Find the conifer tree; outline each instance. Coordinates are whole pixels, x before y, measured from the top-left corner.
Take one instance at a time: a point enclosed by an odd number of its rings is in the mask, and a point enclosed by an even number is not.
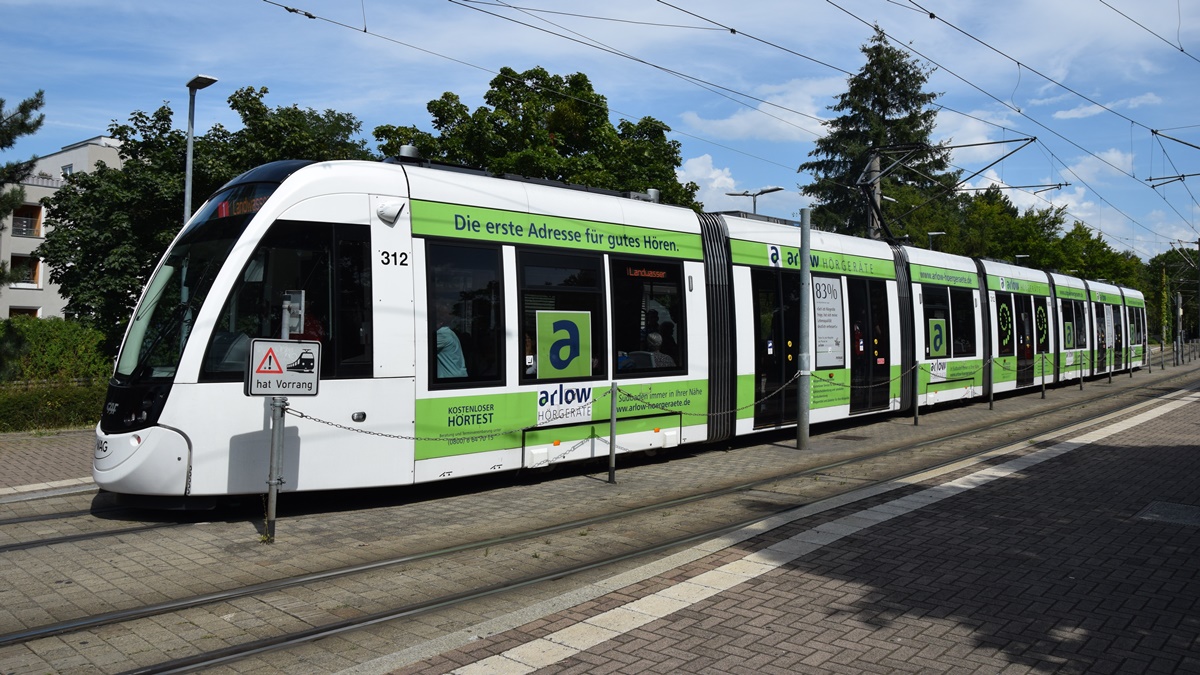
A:
[[[820,229],[862,236],[867,234],[870,204],[857,183],[866,168],[873,152],[884,151],[882,165],[885,169],[898,155],[888,149],[905,148],[926,148],[910,156],[901,167],[880,181],[882,193],[896,200],[883,202],[884,221],[900,216],[937,195],[939,203],[924,206],[898,226],[916,241],[924,240],[926,231],[943,229],[941,212],[953,212],[954,195],[946,189],[957,182],[957,174],[946,174],[949,151],[943,147],[929,145],[937,111],[930,107],[939,94],[923,91],[932,70],[923,66],[903,51],[889,44],[883,31],[876,27],[874,36],[861,50],[867,59],[861,70],[848,79],[848,88],[830,109],[840,114],[826,123],[828,133],[816,141],[810,160],[800,166],[800,171],[812,175],[812,183],[799,186],[802,192],[816,199],[812,224]]]

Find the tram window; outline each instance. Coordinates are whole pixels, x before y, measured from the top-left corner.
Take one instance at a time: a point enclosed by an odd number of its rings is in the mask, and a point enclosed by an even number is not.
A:
[[[620,260],[614,259],[611,263],[611,275],[614,299],[620,299],[613,305],[613,346],[617,375],[621,377],[660,374],[665,370],[679,370],[685,366],[685,354],[683,350],[685,323],[683,310],[682,265],[673,262]]]
[[[496,247],[429,242],[425,247],[428,273],[429,350],[428,363],[431,385],[473,386],[502,383],[504,375],[502,355],[505,335],[500,250]]]
[[[605,377],[607,370],[607,353],[603,283],[604,276],[600,256],[556,253],[522,252],[518,258],[519,308],[523,349],[519,366],[522,381],[575,379]]]
[[[1050,298],[1033,298],[1034,325],[1035,335],[1035,345],[1036,353],[1041,354],[1050,353],[1049,309],[1048,309]]]
[[[1068,300],[1064,300],[1061,304],[1061,318],[1063,326],[1063,333],[1062,337],[1063,349],[1075,349],[1076,330],[1078,329],[1074,314],[1074,306],[1072,302]]]
[[[968,289],[960,288],[950,288],[951,329],[953,356],[957,357],[976,356],[977,350],[974,292]]]
[[[926,338],[925,351],[925,358],[944,358],[950,355],[949,346],[952,342],[948,289],[943,286],[924,284],[922,288],[922,300],[924,311]]]
[[[1014,311],[1011,293],[999,293],[995,293],[996,305],[998,352],[998,356],[1012,356],[1016,354],[1015,335],[1014,330],[1015,326]]]
[[[1089,334],[1086,307],[1084,301],[1077,300],[1072,302],[1074,307],[1075,327],[1075,349],[1081,349],[1087,348],[1089,343]]]
[[[205,381],[231,381],[243,378],[252,338],[280,338],[283,334],[282,302],[286,293],[299,297],[303,291],[303,307],[292,315],[288,339],[320,341],[322,345],[321,377],[327,379],[372,376],[371,299],[369,228],[357,225],[280,221],[273,224],[237,280],[217,320],[204,357],[200,380]]]
[[[1138,346],[1142,345],[1144,341],[1143,336],[1143,316],[1141,308],[1130,308],[1130,346]]]

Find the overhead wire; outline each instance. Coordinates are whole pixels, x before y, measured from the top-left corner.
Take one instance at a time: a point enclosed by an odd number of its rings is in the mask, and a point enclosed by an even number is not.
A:
[[[1085,95],[1071,87],[1048,76],[1036,69],[1022,62],[1001,50],[973,35],[922,6],[915,0],[908,0],[913,6],[928,14],[930,18],[940,22],[997,54],[1013,62],[1019,69],[1023,67],[1029,70],[1047,81],[1101,109],[1129,122],[1132,128],[1134,126],[1140,127],[1148,131],[1155,132],[1148,125],[1144,124]],[[1155,193],[1186,223],[1195,230],[1187,218],[1168,200],[1162,194]],[[1115,169],[1136,180],[1136,175],[1118,168],[1115,165],[1096,154],[1085,150],[1089,154],[1093,157],[1099,159]],[[1009,105],[1010,108],[1043,128],[1050,129],[1022,111],[1021,109],[1013,105]],[[1064,140],[1071,142],[1060,134],[1050,131]],[[1144,228],[1146,227],[1132,218],[1131,221]],[[1078,149],[1084,150],[1081,146],[1072,142]],[[1105,0],[1098,0],[1101,2],[1111,7]],[[1103,200],[1103,196],[1098,193],[1095,194]],[[1105,199],[1104,201],[1111,206],[1113,205]],[[1191,197],[1195,202],[1195,196]],[[1121,213],[1128,218],[1127,214]]]
[[[504,2],[480,0],[461,0],[465,3],[482,5],[501,6],[529,13],[551,14],[592,20],[605,21],[653,27],[673,28],[712,31],[723,30],[718,27],[708,27],[633,20],[591,15],[545,9],[516,6]]]
[[[1130,172],[1070,139],[1039,121],[1020,109],[1006,102],[922,53],[910,45],[905,44],[881,29],[881,33],[893,43],[925,60],[1005,107],[1010,109],[1060,139],[1118,172],[1132,179],[1137,180]],[[1158,234],[1148,227],[1122,210],[1089,185],[1076,173],[1064,164],[1073,175],[1104,203],[1132,223],[1153,234]],[[826,2],[858,21],[872,28],[876,26],[847,10],[832,0],[826,0]],[[1128,120],[1124,115],[1119,115]]]
[[[768,41],[761,40],[761,39],[746,33],[746,32],[721,23],[697,13],[686,10],[684,8],[673,5],[665,0],[658,0],[660,5],[665,5],[683,13],[687,14],[692,17],[703,20],[716,26],[722,30],[727,30],[732,35],[741,35],[766,44],[771,47],[777,48],[783,50],[789,54],[797,55],[804,59],[816,62],[821,65],[834,68],[834,70],[847,74],[847,76],[850,76],[850,71],[842,70],[842,68],[826,64],[826,62],[811,58],[811,56],[801,54],[785,47],[777,46],[779,45]],[[581,34],[575,31],[570,31],[570,29],[566,29],[559,25],[547,22],[561,30],[568,30],[573,34],[579,36],[584,40],[588,41],[588,43],[592,43],[599,44],[600,48],[607,50],[612,53],[616,53],[620,55],[624,55],[626,59],[627,58],[640,62],[647,62],[640,59],[636,58],[636,56],[630,56],[609,47],[605,44],[598,41],[594,41],[593,38],[588,37]],[[941,106],[941,104],[938,104],[938,108],[939,107],[949,110],[949,112],[955,112],[953,113],[964,115],[964,117],[980,121],[980,123],[991,124],[989,125],[1000,127],[1000,128],[1008,131],[1012,131],[1015,133],[1020,133],[1015,130],[1010,130],[1003,126],[993,123],[992,124],[990,120],[986,120],[982,118],[974,117],[974,115],[959,112],[959,110],[956,110],[947,106]],[[1127,215],[1122,213],[1122,211],[1107,201],[1104,202],[1109,204],[1109,205],[1123,215],[1127,217],[1131,222],[1137,222]],[[514,8],[502,1],[496,3],[496,5]],[[1085,153],[1092,154],[1087,149],[1080,147],[1077,143],[1076,145],[1081,151],[1085,151]],[[646,65],[651,65],[667,72],[673,72],[666,68],[662,68],[658,66],[651,64]],[[1038,198],[1047,203],[1052,205],[1052,202],[1047,201],[1044,197],[1037,196]],[[1152,229],[1141,226],[1143,228],[1147,229],[1147,232],[1151,232],[1151,234],[1159,234],[1150,230]],[[984,94],[989,94],[982,89],[976,88]],[[1121,171],[1120,167],[1116,167],[1115,165],[1109,165],[1120,171]],[[1011,107],[1019,112],[1021,111],[1014,106],[1009,106]],[[522,22],[514,22],[523,25],[529,25]],[[508,20],[513,20],[506,17],[499,17]],[[1096,158],[1103,161],[1103,157],[1098,157]],[[970,84],[966,79],[959,78]],[[477,0],[462,0],[472,2]],[[1033,67],[1029,69],[1035,73],[1038,71],[1033,71]],[[692,79],[685,76],[684,79]],[[451,0],[451,2],[455,2],[457,0]],[[889,36],[890,40],[895,40]],[[1083,183],[1081,177],[1079,180]],[[536,26],[532,26],[532,28],[536,28]],[[547,31],[550,32],[553,34],[553,31]],[[1091,154],[1095,157],[1097,155]],[[1092,190],[1093,193],[1097,191]],[[1092,189],[1089,186],[1088,189]],[[543,29],[537,29],[540,30],[545,30]],[[1143,253],[1145,252],[1139,251]]]
[[[884,32],[885,36],[894,44],[919,56],[984,95],[1025,118],[1081,151],[1127,177],[1137,180],[1135,175],[1065,136],[1030,116],[1013,103],[1004,101],[969,80],[923,54],[908,44],[904,44],[891,35]],[[973,36],[925,9],[912,0],[908,0],[913,6],[933,19],[937,19],[966,36],[1014,62],[1019,69],[1023,67],[1083,99],[1136,125],[1149,130],[1149,127],[1062,84]],[[1155,236],[1162,236],[1125,212],[1106,198],[1085,181],[1064,162],[1059,161],[1069,171],[1102,202],[1128,220]],[[663,0],[657,0],[661,3],[699,19],[727,29],[733,34],[746,34],[726,25],[693,12],[675,6]],[[829,4],[869,27],[876,27],[831,0],[826,0]],[[1009,130],[1005,127],[975,116],[965,116],[999,128]],[[796,53],[789,49],[760,40],[766,44],[776,47],[790,53]],[[804,55],[799,55],[823,65],[829,65]],[[962,113],[946,106],[939,106],[957,114]],[[1178,214],[1178,210],[1168,202],[1168,206]],[[835,66],[829,66],[841,72],[847,72]],[[1040,140],[1039,145],[1046,146]]]
[[[753,40],[848,75],[848,71],[774,43],[757,37],[690,11],[678,7],[662,0],[657,0],[662,4],[714,25],[713,29],[655,22],[640,22],[587,15],[519,7],[503,2],[484,2],[480,0],[450,0],[455,4],[481,12],[624,58],[643,64],[697,85],[709,91],[730,99],[759,113],[764,114],[818,137],[821,135],[770,113],[725,94],[722,91],[821,122],[825,124],[825,120],[736,90],[670,69],[622,52],[585,36],[576,38],[552,31],[469,5],[491,5],[528,13],[535,12],[564,15],[588,19],[637,23],[659,27],[688,28],[711,30],[723,30],[735,35],[739,34]],[[311,19],[318,19],[337,26],[350,29],[443,59],[496,75],[496,71],[425,48],[398,40],[385,35],[366,30],[364,15],[364,27],[360,29],[325,17],[319,17],[309,12],[292,8],[272,0],[263,0],[269,4],[280,7],[290,12],[303,15]],[[985,95],[1017,113],[1085,153],[1127,176],[1133,177],[1130,173],[1090,151],[1029,116],[1014,105],[1008,104],[959,75],[930,59],[907,45],[905,48],[930,62]],[[1128,220],[1156,236],[1161,236],[1124,212],[1097,192],[1064,162],[1039,140],[1039,145],[1043,147],[1084,185],[1104,203]],[[671,133],[690,138],[767,163],[786,168],[792,167],[702,137],[672,129]],[[934,104],[940,108],[995,127],[1016,133],[1020,132],[979,117],[962,112],[941,104]],[[1068,88],[1063,88],[1139,126],[1145,126]],[[868,26],[872,25],[832,1],[827,0],[831,5]],[[948,25],[999,53],[1004,54],[945,21]],[[885,33],[886,38],[899,45],[895,38]],[[1025,65],[1006,55],[1020,67]],[[1024,66],[1033,72],[1046,77],[1034,69]],[[629,115],[618,110],[610,109],[618,114]],[[567,29],[547,21],[561,30]],[[556,92],[572,99],[568,93]]]
[[[821,134],[794,123],[751,106],[733,96],[722,94],[719,90],[825,124],[825,120],[810,114],[795,110],[774,102],[665,67],[626,53],[589,38],[577,38],[562,34],[537,26],[476,7],[470,6],[469,0],[450,0],[451,4],[455,4],[542,32],[633,61],[698,85],[743,106],[763,113],[783,123],[801,130],[819,138]]]
[[[496,76],[503,76],[503,73],[454,57],[382,34],[354,26],[304,10],[298,9],[273,0],[261,0],[267,4],[278,7],[290,13],[299,15],[309,19],[323,22],[334,26],[351,30],[407,48]],[[792,166],[752,154],[746,151],[731,147],[700,136],[669,128],[664,125],[664,129],[669,129],[670,133],[686,137],[745,156],[752,159],[791,170]],[[580,99],[566,92],[552,91],[551,93],[588,105],[596,105],[592,102]],[[610,107],[608,111],[633,119],[642,117]]]
[[[1118,9],[1105,0],[1097,0],[1102,4],[1111,9],[1118,14],[1178,51],[1182,53],[1198,63],[1200,63],[1200,59],[1186,51],[1181,44],[1176,44],[1171,42],[1157,33]]]

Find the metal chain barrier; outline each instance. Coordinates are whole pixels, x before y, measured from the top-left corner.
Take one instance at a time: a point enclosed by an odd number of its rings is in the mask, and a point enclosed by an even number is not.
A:
[[[392,434],[354,427],[322,419],[285,406],[284,412],[299,418],[308,420],[335,428],[361,434],[401,440],[442,442],[447,441],[447,437],[438,436],[434,437],[411,436],[402,434]],[[518,434],[526,430],[526,426],[505,430],[488,432],[467,436],[454,436],[453,439],[465,441],[486,440],[511,434]],[[592,403],[603,399],[611,393],[609,391],[605,391],[596,396]],[[590,403],[579,406],[570,410],[583,410]]]
[[[667,404],[655,403],[618,386],[617,391],[620,399],[634,401],[652,409],[688,417],[698,417],[709,419],[727,415],[734,415],[762,404],[793,386],[802,374],[798,370],[791,378],[772,391],[744,405],[724,411],[692,412],[673,408]],[[400,440],[413,441],[446,442],[448,438],[440,436],[423,436],[387,433],[345,425],[316,417],[286,406],[284,413],[341,430],[367,435]],[[481,441],[524,432],[529,427],[516,427],[510,429],[453,437],[456,441]],[[813,378],[813,382],[850,390],[871,388],[882,383],[871,385],[845,384],[827,379]],[[584,439],[558,456],[534,464],[531,468],[558,461],[580,447],[583,443],[593,439]],[[579,412],[611,395],[611,388],[605,388],[590,402],[571,409]],[[921,368],[922,364],[918,363],[887,381],[889,385],[901,380]],[[985,369],[993,359],[989,358],[966,377],[973,377]],[[607,444],[607,439],[597,437],[601,442]],[[1001,363],[1000,368],[1010,370]]]
[[[889,385],[902,380],[905,377],[911,374],[922,365],[918,363],[906,371],[902,371],[898,376],[889,379],[885,382],[879,382],[872,384],[863,385],[857,384],[845,384],[828,379],[813,378],[813,383],[821,383],[832,386],[850,390],[861,389],[871,389],[885,383]]]

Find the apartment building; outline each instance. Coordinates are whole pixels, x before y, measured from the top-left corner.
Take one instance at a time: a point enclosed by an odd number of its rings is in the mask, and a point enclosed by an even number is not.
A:
[[[63,185],[63,178],[77,171],[87,172],[92,170],[98,161],[104,161],[108,166],[119,167],[118,140],[99,136],[64,147],[60,151],[39,158],[32,174],[22,185],[25,192],[24,202],[0,223],[0,257],[19,277],[0,291],[0,319],[21,315],[41,317],[62,316],[66,301],[59,293],[56,285],[50,283],[47,267],[32,253],[44,239],[47,229],[42,199],[52,195]]]

